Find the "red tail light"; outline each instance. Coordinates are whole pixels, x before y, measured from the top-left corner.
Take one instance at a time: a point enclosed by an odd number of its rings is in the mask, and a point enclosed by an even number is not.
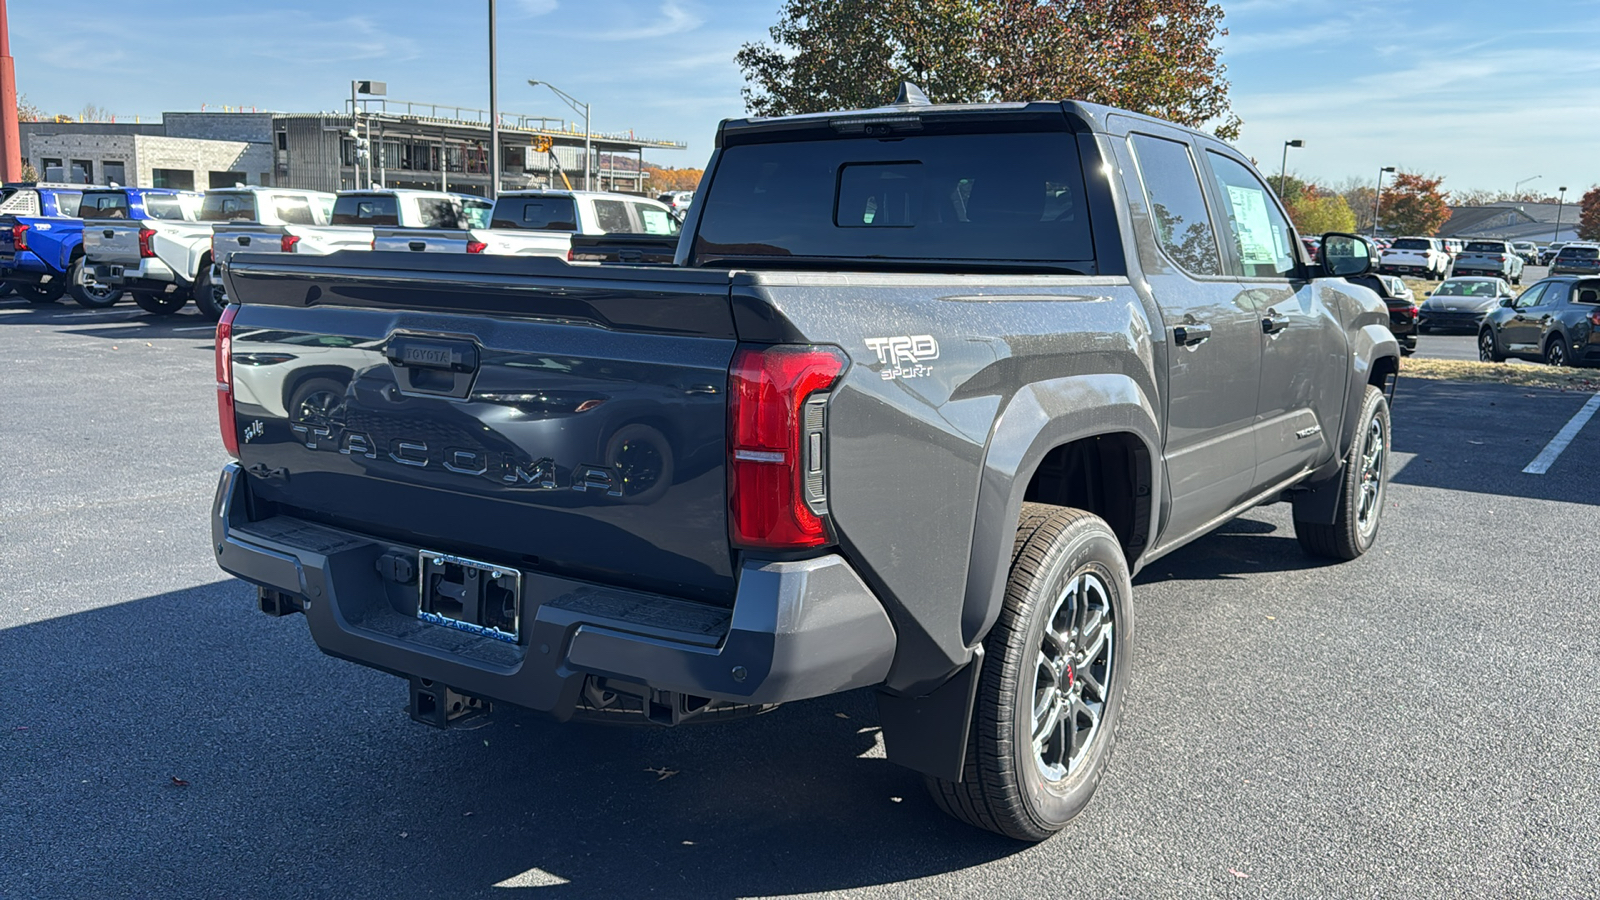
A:
[[[819,511],[825,496],[822,486],[822,406],[806,401],[831,387],[846,368],[847,358],[837,349],[818,346],[782,345],[739,349],[734,356],[729,374],[729,479],[730,535],[735,546],[754,549],[797,549],[824,545],[833,540]]]
[[[466,252],[469,254],[481,254],[487,249],[487,243],[468,239],[466,246]]]
[[[1588,314],[1588,318],[1591,324],[1600,329],[1600,308],[1592,311]]]
[[[142,258],[155,258],[157,254],[154,249],[153,242],[156,232],[148,227],[141,226],[138,235],[138,242],[139,256]]]
[[[296,252],[296,247],[301,239],[299,236],[288,234],[281,236],[280,245],[280,250],[284,253],[291,253]]]
[[[229,304],[224,310],[217,324],[215,344],[215,369],[218,413],[222,440],[227,452],[236,459],[239,455],[239,447],[235,415],[231,361],[231,333],[238,306]]]
[[[566,261],[570,262],[574,261],[574,251],[569,248],[566,255]]]
[[[30,226],[25,224],[17,224],[12,227],[12,234],[15,251],[24,251],[29,249],[26,238],[26,234]]]

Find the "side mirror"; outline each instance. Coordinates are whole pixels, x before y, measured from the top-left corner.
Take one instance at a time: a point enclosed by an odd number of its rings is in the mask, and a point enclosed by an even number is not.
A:
[[[1373,270],[1375,253],[1368,239],[1353,234],[1329,233],[1323,236],[1321,255],[1325,272],[1331,277],[1352,277],[1367,274]]]
[[[1430,297],[1434,294],[1433,293],[1432,291],[1428,291],[1423,294],[1424,297]]]
[[[1499,306],[1503,308],[1512,308],[1515,302],[1515,299],[1511,297],[1505,297],[1500,300]]]

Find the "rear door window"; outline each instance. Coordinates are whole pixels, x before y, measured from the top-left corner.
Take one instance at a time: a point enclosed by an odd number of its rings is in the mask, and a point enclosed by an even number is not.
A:
[[[207,193],[203,198],[200,216],[200,221],[256,221],[256,208],[254,195],[249,193]]]
[[[434,198],[422,197],[417,200],[420,227],[435,229],[455,229],[463,227],[457,204],[446,198]]]
[[[1212,276],[1222,274],[1215,234],[1211,224],[1198,174],[1188,147],[1180,142],[1134,133],[1130,138],[1157,239],[1169,258],[1191,274]]]
[[[464,199],[462,203],[462,215],[465,220],[465,228],[488,228],[494,204],[486,200]]]
[[[1214,151],[1207,152],[1227,216],[1235,251],[1234,274],[1249,278],[1282,278],[1292,275],[1297,267],[1291,247],[1293,233],[1287,221],[1278,209],[1269,190],[1243,164]]]
[[[623,201],[596,199],[593,203],[598,227],[602,233],[627,233],[635,231],[628,214],[626,205]]]
[[[1571,298],[1571,302],[1585,304],[1600,304],[1600,284],[1590,283],[1579,284]]]
[[[398,201],[396,195],[343,195],[335,200],[331,224],[337,226],[390,226],[395,227],[399,226]]]
[[[57,192],[55,196],[57,207],[57,215],[65,217],[78,217],[82,196],[79,192],[73,191],[71,192]]]
[[[578,230],[574,199],[566,196],[544,197],[512,197],[499,199],[494,206],[490,227],[496,229],[522,229],[569,232]]]
[[[680,229],[677,219],[669,212],[663,208],[643,203],[633,203],[633,208],[642,228],[643,233],[655,235],[665,235],[669,236],[678,234]]]

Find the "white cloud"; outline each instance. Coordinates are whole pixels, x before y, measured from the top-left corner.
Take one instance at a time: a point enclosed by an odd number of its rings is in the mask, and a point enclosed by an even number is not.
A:
[[[631,27],[588,35],[589,39],[609,41],[628,41],[652,39],[693,31],[703,24],[703,18],[687,9],[678,0],[664,0],[660,7],[660,19]]]

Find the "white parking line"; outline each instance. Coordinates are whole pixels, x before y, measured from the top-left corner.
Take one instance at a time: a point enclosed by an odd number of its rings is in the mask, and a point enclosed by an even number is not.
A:
[[[1600,407],[1600,393],[1597,393],[1582,407],[1529,465],[1522,470],[1524,474],[1544,475]]]
[[[81,312],[61,313],[55,314],[52,318],[73,318],[95,316],[128,316],[140,314],[140,311],[130,310],[90,310]]]
[[[214,332],[217,326],[212,325],[208,326],[190,326],[171,329],[175,332],[202,331],[210,331]]]

